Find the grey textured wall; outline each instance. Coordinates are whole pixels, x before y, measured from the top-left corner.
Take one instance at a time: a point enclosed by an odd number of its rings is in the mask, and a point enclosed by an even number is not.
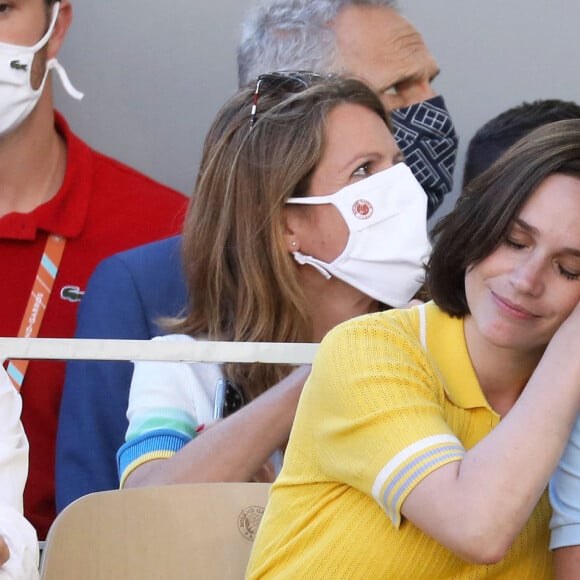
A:
[[[73,83],[87,94],[80,104],[67,97],[55,80],[57,107],[66,115],[74,130],[94,147],[134,166],[155,178],[187,194],[192,190],[204,136],[218,108],[236,87],[235,49],[241,17],[254,0],[218,0],[211,2],[180,0],[164,3],[147,0],[126,0],[112,4],[87,0],[73,0],[74,22],[60,57]],[[460,154],[456,176],[459,182],[466,143],[479,125],[501,111],[524,100],[552,97],[580,100],[580,75],[578,66],[580,3],[570,0],[400,0],[402,11],[420,30],[443,71],[435,86],[445,97],[460,135]],[[455,196],[450,196],[438,216],[452,205]]]

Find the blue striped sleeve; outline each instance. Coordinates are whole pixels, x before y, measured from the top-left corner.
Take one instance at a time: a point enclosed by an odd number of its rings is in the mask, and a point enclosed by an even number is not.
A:
[[[425,438],[414,443],[401,451],[390,460],[381,470],[375,480],[372,491],[375,498],[385,511],[395,526],[399,526],[401,522],[400,508],[403,502],[412,489],[429,474],[448,463],[462,460],[465,454],[465,449],[457,438],[448,434],[442,434]]]
[[[125,443],[119,450],[117,454],[117,461],[120,483],[120,487],[123,487],[125,481],[132,471],[141,465],[155,459],[165,459],[175,454],[191,441],[193,437],[189,437],[180,432],[167,429],[161,429],[154,431],[150,431],[140,436],[133,438]]]

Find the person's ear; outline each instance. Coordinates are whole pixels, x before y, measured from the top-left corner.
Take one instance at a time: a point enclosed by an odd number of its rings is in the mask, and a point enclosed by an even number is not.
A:
[[[301,221],[299,214],[299,208],[293,207],[285,207],[283,211],[283,235],[288,252],[292,252],[299,251],[300,247],[300,242],[298,233],[300,229],[299,225]]]
[[[47,46],[47,58],[50,59],[55,58],[59,51],[65,38],[72,21],[72,6],[68,0],[60,0],[59,5],[60,3],[59,11],[53,32]]]

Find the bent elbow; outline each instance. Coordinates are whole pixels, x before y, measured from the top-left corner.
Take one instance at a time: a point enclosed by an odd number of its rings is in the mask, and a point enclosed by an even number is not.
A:
[[[509,548],[505,548],[501,547],[499,549],[495,549],[483,548],[480,546],[478,550],[473,552],[471,558],[465,558],[471,563],[482,565],[491,565],[496,564],[502,560],[506,555]]]
[[[497,530],[495,530],[495,534],[484,536],[478,535],[467,541],[465,537],[460,548],[455,552],[461,557],[470,563],[480,565],[492,565],[498,563],[505,557],[513,542],[498,537]]]

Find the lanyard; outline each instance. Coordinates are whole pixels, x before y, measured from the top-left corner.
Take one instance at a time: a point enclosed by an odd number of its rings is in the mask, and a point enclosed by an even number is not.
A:
[[[18,334],[18,338],[37,338],[55,280],[59,268],[66,243],[66,239],[51,233],[47,240],[21,324]],[[20,392],[30,360],[10,360],[6,370],[16,389]]]

